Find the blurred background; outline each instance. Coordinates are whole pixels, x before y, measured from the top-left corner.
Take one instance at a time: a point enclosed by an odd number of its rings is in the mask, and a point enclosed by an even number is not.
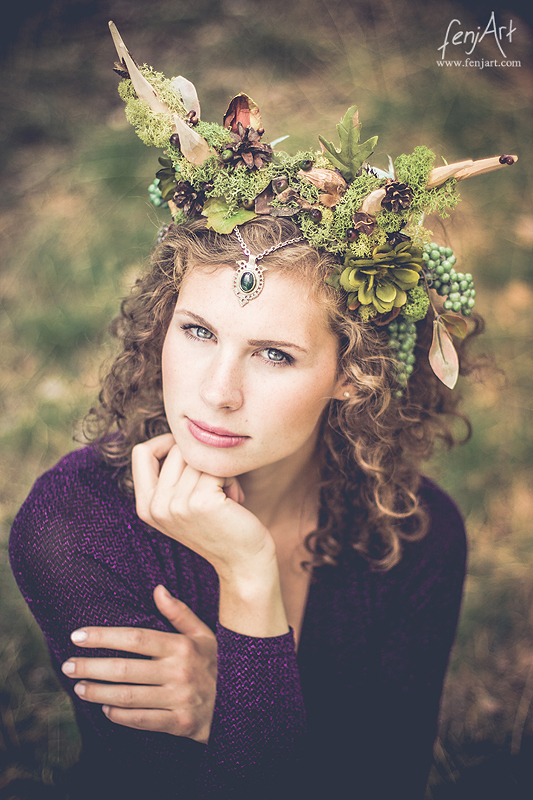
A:
[[[0,798],[61,797],[61,778],[77,757],[79,742],[70,706],[50,671],[43,639],[18,593],[7,564],[7,540],[11,521],[37,476],[74,447],[81,421],[97,394],[101,363],[111,352],[105,329],[141,268],[167,215],[149,205],[147,189],[157,169],[158,151],[144,147],[126,121],[112,67],[116,56],[106,21],[114,19],[134,57],[170,75],[183,74],[197,85],[204,119],[220,122],[231,96],[244,90],[260,105],[267,141],[290,133],[283,147],[292,152],[316,144],[318,132],[336,141],[335,125],[351,103],[359,105],[364,137],[380,135],[372,163],[386,168],[387,160],[424,143],[449,161],[513,153],[521,159],[515,167],[465,181],[460,187],[463,200],[447,222],[427,220],[439,244],[451,244],[462,268],[475,276],[479,309],[487,319],[487,333],[477,350],[487,367],[459,387],[475,429],[471,442],[451,453],[438,452],[427,469],[456,499],[465,515],[470,539],[470,562],[462,618],[444,695],[441,726],[427,798],[530,798],[533,781],[533,433],[531,423],[533,364],[532,56],[530,15],[516,3],[476,3],[334,0],[120,0],[28,0],[12,9],[1,32],[0,199],[1,270],[0,381]],[[494,11],[496,26],[507,26],[500,43],[512,67],[439,66],[446,29],[484,32]],[[474,60],[503,60],[494,34],[487,34],[469,56]],[[448,45],[445,60],[465,60],[465,46]]]

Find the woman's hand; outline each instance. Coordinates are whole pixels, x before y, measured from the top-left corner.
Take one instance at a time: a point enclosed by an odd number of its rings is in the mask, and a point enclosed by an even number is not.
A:
[[[103,705],[103,711],[112,722],[132,728],[162,732],[190,738],[202,743],[208,743],[216,695],[217,659],[217,644],[215,635],[185,604],[170,595],[162,585],[154,590],[154,598],[158,609],[180,633],[175,634],[136,628],[87,627],[74,632],[71,639],[80,647],[107,648],[150,656],[152,660],[116,658],[72,658],[63,664],[62,669],[69,678],[82,679],[73,689],[84,700]]]
[[[244,496],[236,478],[222,478],[200,472],[186,463],[171,434],[165,434],[133,447],[132,466],[137,512],[141,519],[205,558],[216,569],[220,584],[219,619],[222,625],[238,633],[254,636],[274,636],[287,633],[288,626],[282,595],[274,541],[268,529],[243,505]]]
[[[132,453],[132,466],[137,512],[142,520],[201,555],[212,564],[220,576],[230,578],[235,574],[242,575],[258,564],[258,571],[275,558],[275,545],[269,532],[252,513],[243,507],[244,495],[236,478],[222,478],[199,472],[185,462],[172,434],[165,434],[135,446]]]

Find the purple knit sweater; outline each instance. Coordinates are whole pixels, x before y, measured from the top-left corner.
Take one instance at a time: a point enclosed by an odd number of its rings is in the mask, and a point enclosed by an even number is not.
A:
[[[38,480],[14,522],[10,544],[12,568],[20,588],[47,641],[55,671],[72,700],[83,741],[82,757],[75,771],[72,798],[219,798],[350,798],[379,800],[396,796],[422,799],[431,761],[442,682],[458,616],[465,563],[464,525],[453,501],[427,480],[420,491],[432,518],[431,530],[422,541],[406,545],[401,563],[385,574],[371,573],[365,560],[354,551],[344,553],[338,566],[315,569],[296,656],[292,634],[264,639],[241,635],[225,629],[217,622],[218,580],[215,571],[202,557],[143,523],[137,516],[132,501],[119,492],[114,475],[91,447],[70,454]],[[217,634],[219,657],[216,705],[209,745],[167,734],[138,731],[111,723],[97,705],[81,701],[72,691],[73,682],[60,672],[60,664],[72,655],[117,655],[111,651],[83,650],[70,643],[70,632],[81,626],[135,626],[173,632],[169,622],[158,613],[151,594],[159,582],[184,601]]]

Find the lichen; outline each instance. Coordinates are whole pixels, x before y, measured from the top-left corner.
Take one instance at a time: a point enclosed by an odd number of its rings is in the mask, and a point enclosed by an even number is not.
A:
[[[167,145],[170,137],[173,131],[173,125],[170,117],[165,114],[154,114],[150,109],[147,102],[139,99],[135,96],[130,98],[127,103],[125,111],[127,119],[134,127],[139,137],[145,144],[163,148]]]
[[[362,305],[358,307],[357,314],[359,318],[362,322],[367,322],[372,319],[376,317],[378,313],[372,304],[367,305]]]
[[[400,212],[394,212],[384,209],[376,216],[377,223],[381,229],[389,233],[396,232],[402,228],[402,223],[406,224],[409,218],[410,209]]]
[[[401,313],[407,322],[416,322],[426,317],[430,302],[429,298],[425,290],[422,286],[417,286],[407,291],[407,301],[402,308]]]
[[[165,77],[163,73],[158,72],[148,65],[145,64],[140,67],[140,71],[157,93],[160,98],[169,108],[171,112],[176,113],[182,118],[186,118],[186,110],[179,93],[172,85],[172,80]]]
[[[424,146],[417,146],[411,155],[402,154],[396,159],[395,166],[395,172],[397,180],[406,184],[415,192],[423,189],[426,184],[435,159],[435,154],[428,148]]]
[[[211,123],[199,120],[194,129],[197,133],[205,139],[210,146],[218,150],[223,150],[225,145],[233,141],[230,130],[224,128],[216,123]]]

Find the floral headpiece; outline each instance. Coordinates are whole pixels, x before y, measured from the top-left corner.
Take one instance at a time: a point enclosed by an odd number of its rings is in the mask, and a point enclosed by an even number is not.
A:
[[[168,79],[147,65],[139,67],[130,55],[114,23],[109,23],[119,58],[114,70],[123,78],[118,91],[126,103],[126,115],[144,143],[165,149],[156,178],[148,190],[155,206],[168,205],[176,224],[201,216],[206,217],[206,226],[221,234],[232,234],[238,227],[259,216],[292,217],[308,244],[338,256],[339,266],[326,281],[346,295],[347,312],[387,329],[390,348],[397,362],[396,377],[400,394],[413,370],[417,321],[425,318],[431,305],[435,314],[433,343],[428,356],[434,373],[452,389],[458,376],[458,360],[451,336],[465,337],[476,294],[471,274],[456,271],[453,250],[430,241],[430,234],[422,225],[426,213],[438,212],[443,218],[458,203],[457,183],[463,179],[514,164],[518,157],[513,154],[434,167],[435,154],[425,146],[416,147],[412,154],[399,156],[386,173],[367,163],[375,148],[377,136],[361,142],[357,106],[352,106],[338,125],[339,148],[319,135],[321,150],[300,152],[293,156],[273,149],[283,138],[269,144],[261,142],[264,132],[258,107],[244,92],[233,98],[220,124],[203,122],[195,86],[183,77]]]

